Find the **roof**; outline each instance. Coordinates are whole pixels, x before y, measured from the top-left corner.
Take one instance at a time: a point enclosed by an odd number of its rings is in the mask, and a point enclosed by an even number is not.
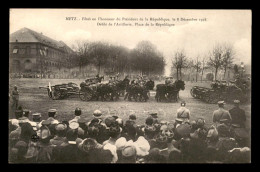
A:
[[[73,52],[70,47],[68,47],[65,43],[61,41],[57,41],[44,35],[41,33],[39,33],[27,28],[23,28],[15,32],[10,35],[10,43],[14,42],[18,42],[29,43],[27,42],[36,43],[40,43],[56,48],[63,48],[68,51],[72,51]]]

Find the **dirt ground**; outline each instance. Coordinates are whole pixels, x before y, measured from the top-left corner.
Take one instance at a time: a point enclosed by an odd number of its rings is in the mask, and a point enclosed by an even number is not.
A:
[[[194,85],[209,87],[210,83],[202,82],[194,83],[189,82],[185,82],[185,90],[179,92],[180,100],[178,103],[166,103],[156,102],[154,96],[155,91],[151,91],[150,99],[146,102],[131,102],[123,100],[123,96],[119,98],[121,100],[112,102],[90,101],[87,102],[81,101],[79,97],[75,95],[63,100],[53,100],[48,97],[47,91],[43,89],[39,89],[40,86],[47,86],[50,81],[51,85],[73,82],[79,84],[84,80],[74,79],[45,79],[25,78],[20,79],[9,79],[9,91],[10,93],[14,85],[17,85],[20,94],[19,103],[22,107],[30,110],[31,114],[38,112],[42,114],[42,119],[46,119],[48,109],[54,108],[58,110],[58,114],[57,119],[61,121],[65,120],[69,120],[73,118],[74,111],[76,107],[80,107],[82,110],[82,116],[89,120],[92,119],[92,115],[94,110],[98,109],[102,111],[104,115],[104,118],[109,115],[117,115],[124,120],[128,119],[129,112],[133,110],[136,114],[138,124],[144,124],[145,120],[150,112],[155,110],[158,114],[159,120],[173,121],[176,116],[176,111],[180,106],[180,101],[185,99],[186,103],[186,107],[191,111],[191,121],[201,116],[205,119],[208,126],[212,124],[212,112],[217,109],[217,104],[208,104],[192,97],[190,94],[190,90]],[[246,111],[247,121],[247,128],[251,128],[251,104],[247,103],[240,106]],[[11,107],[12,101],[9,101],[9,118],[13,118]],[[225,109],[229,110],[234,106],[231,104],[226,104]],[[158,84],[159,82],[154,83]]]

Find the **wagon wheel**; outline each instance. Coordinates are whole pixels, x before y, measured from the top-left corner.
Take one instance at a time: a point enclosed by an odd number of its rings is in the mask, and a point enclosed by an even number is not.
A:
[[[79,94],[80,99],[84,101],[88,101],[91,100],[92,96],[92,92],[88,90],[84,91],[80,91]]]
[[[193,93],[193,89],[191,89],[190,92],[191,96],[195,98],[195,94]]]
[[[52,93],[52,97],[50,97],[54,100],[60,99],[61,97],[61,92],[58,90],[53,90]]]

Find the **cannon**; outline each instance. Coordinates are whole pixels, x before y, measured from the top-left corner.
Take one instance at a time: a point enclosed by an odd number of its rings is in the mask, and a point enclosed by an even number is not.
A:
[[[45,87],[38,87],[41,89],[46,89],[49,97],[53,99],[54,100],[63,99],[68,97],[72,95],[79,95],[79,88],[77,84],[75,83],[70,82],[66,84],[59,84],[51,86],[50,82],[49,85]]]
[[[191,96],[195,98],[200,99],[208,103],[212,103],[214,104],[218,102],[220,100],[224,100],[231,103],[232,102],[236,99],[240,100],[240,102],[245,102],[247,101],[247,97],[244,93],[243,90],[235,85],[229,85],[231,86],[219,87],[215,87],[209,88],[197,86],[192,87],[192,88],[190,91]]]

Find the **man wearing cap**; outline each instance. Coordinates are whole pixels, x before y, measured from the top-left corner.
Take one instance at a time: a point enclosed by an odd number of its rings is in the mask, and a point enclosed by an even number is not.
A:
[[[230,114],[232,119],[231,123],[234,124],[238,124],[239,126],[244,128],[245,127],[245,123],[246,119],[245,111],[239,107],[240,101],[238,100],[234,100],[234,107],[231,109],[229,111]]]
[[[177,116],[176,120],[178,121],[187,122],[185,121],[189,122],[190,116],[190,110],[185,107],[186,105],[185,101],[183,101],[181,102],[181,106],[178,110],[177,108]]]
[[[57,110],[55,109],[49,109],[48,114],[49,118],[47,120],[51,122],[51,124],[57,124],[60,122],[56,119],[54,118],[56,118],[56,114]]]
[[[19,92],[16,85],[15,85],[12,92],[12,98],[13,102],[12,107],[15,109],[17,109],[18,105],[19,97]]]
[[[219,109],[214,111],[213,114],[213,123],[219,124],[220,123],[222,122],[220,121],[225,121],[225,123],[230,123],[232,118],[231,118],[230,114],[226,109],[225,111],[224,106],[225,102],[223,101],[219,101],[218,103]]]
[[[65,137],[65,132],[67,128],[67,126],[65,124],[61,123],[60,123],[56,125],[55,128],[56,134],[53,139],[50,140],[50,143],[53,145],[59,146],[60,145],[64,142],[65,142],[66,138]]]

